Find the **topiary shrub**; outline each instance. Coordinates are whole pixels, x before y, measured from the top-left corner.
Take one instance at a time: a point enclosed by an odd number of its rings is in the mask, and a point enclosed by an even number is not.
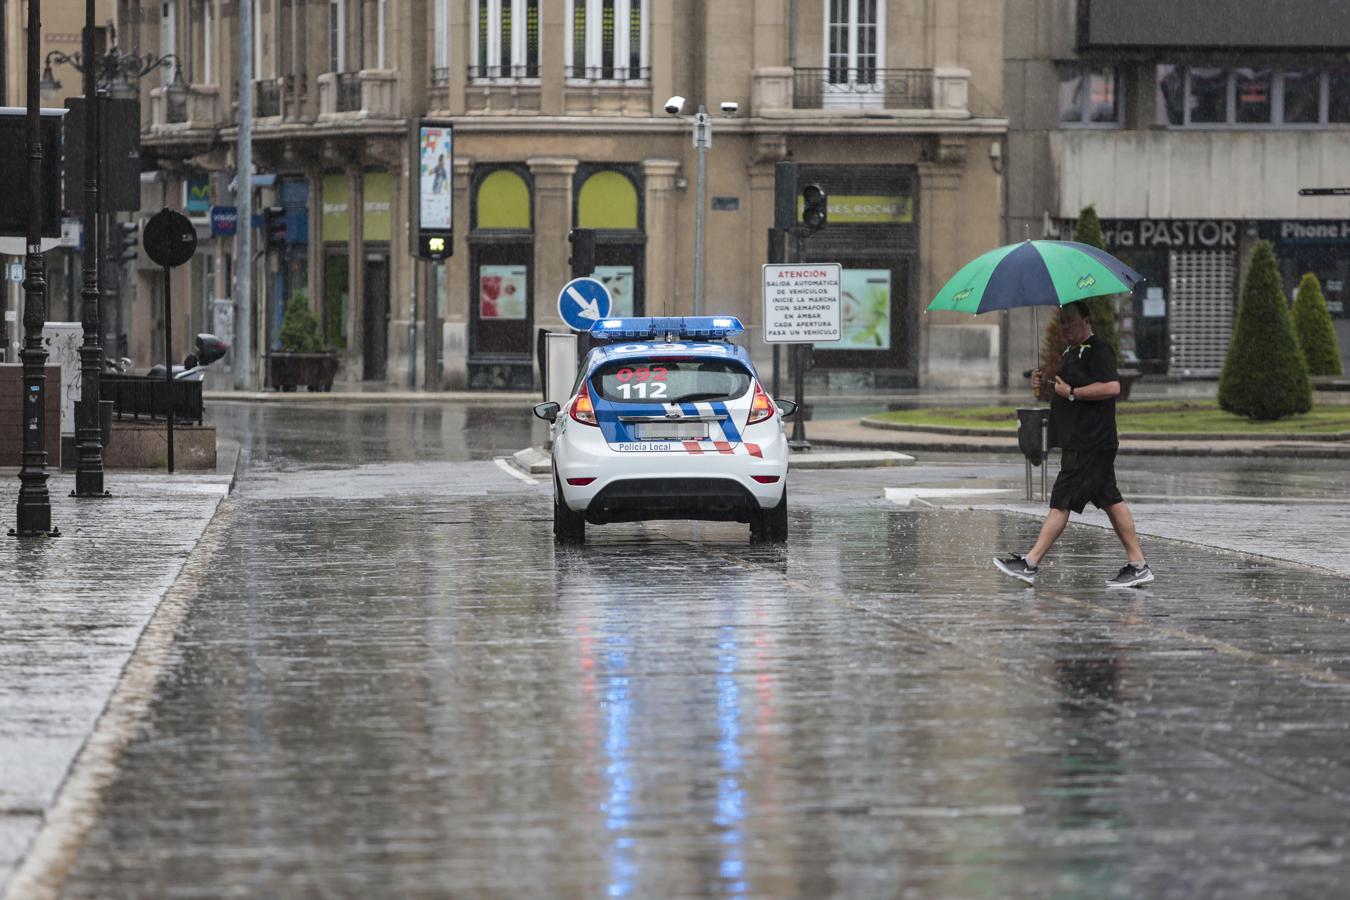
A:
[[[1094,333],[1111,347],[1118,366],[1121,358],[1120,340],[1117,325],[1116,301],[1109,296],[1087,299]],[[1074,229],[1073,240],[1105,251],[1105,241],[1099,218],[1092,204],[1081,210]]]
[[[1312,392],[1305,362],[1295,337],[1274,254],[1270,242],[1258,241],[1243,288],[1233,335],[1219,381],[1218,402],[1223,410],[1255,420],[1273,420],[1312,409]]]
[[[1309,376],[1339,376],[1343,374],[1341,357],[1333,325],[1319,281],[1313,273],[1307,273],[1302,278],[1293,304],[1292,321],[1298,344],[1303,353]]]
[[[278,339],[281,349],[287,352],[311,353],[321,351],[323,347],[318,323],[309,305],[307,293],[303,291],[296,291],[286,303],[282,326]]]

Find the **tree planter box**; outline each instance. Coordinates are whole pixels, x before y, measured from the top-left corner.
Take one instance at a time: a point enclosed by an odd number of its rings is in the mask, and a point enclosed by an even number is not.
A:
[[[270,383],[281,391],[293,391],[301,385],[310,391],[331,391],[334,378],[339,367],[339,359],[336,352],[303,353],[283,352],[273,352],[270,357]]]

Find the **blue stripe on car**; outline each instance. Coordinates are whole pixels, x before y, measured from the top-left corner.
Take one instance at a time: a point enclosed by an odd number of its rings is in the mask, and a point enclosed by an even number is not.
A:
[[[741,440],[741,436],[725,403],[718,401],[710,404],[714,413],[723,417],[721,423],[722,428],[727,440],[733,443],[739,443]]]

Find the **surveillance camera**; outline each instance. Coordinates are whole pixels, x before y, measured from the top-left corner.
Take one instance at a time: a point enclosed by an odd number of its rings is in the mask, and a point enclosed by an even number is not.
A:
[[[720,103],[720,109],[723,115],[729,116],[733,116],[737,114],[739,110],[739,103],[732,101],[724,101]]]
[[[684,97],[676,95],[668,99],[663,107],[668,114],[677,115],[681,113],[686,102]]]

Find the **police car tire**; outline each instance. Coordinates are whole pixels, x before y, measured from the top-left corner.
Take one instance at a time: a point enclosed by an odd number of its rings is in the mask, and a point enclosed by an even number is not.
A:
[[[787,511],[788,507],[786,488],[780,501],[774,508],[759,513],[756,518],[751,524],[751,537],[754,542],[761,543],[782,543],[787,541],[788,535]]]
[[[553,530],[556,543],[564,544],[583,544],[585,540],[585,520],[584,515],[572,511],[563,500],[561,492],[555,480]]]

